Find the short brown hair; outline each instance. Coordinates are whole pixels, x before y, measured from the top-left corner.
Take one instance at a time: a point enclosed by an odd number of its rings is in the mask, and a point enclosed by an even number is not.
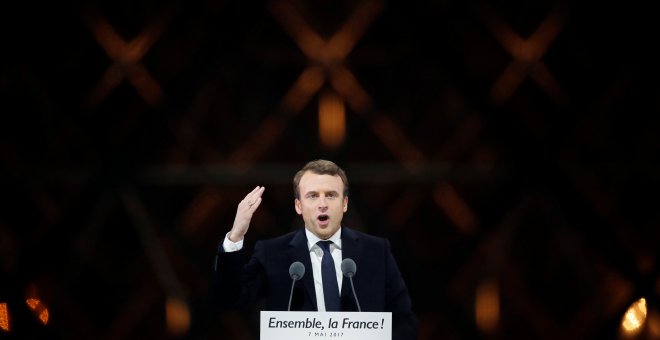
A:
[[[347,177],[343,169],[341,169],[338,165],[331,161],[322,159],[318,159],[309,162],[300,170],[296,174],[293,179],[294,198],[300,199],[299,184],[302,177],[307,171],[314,173],[314,174],[325,175],[339,176],[343,182],[344,186],[343,195],[347,198],[349,191],[349,185]]]

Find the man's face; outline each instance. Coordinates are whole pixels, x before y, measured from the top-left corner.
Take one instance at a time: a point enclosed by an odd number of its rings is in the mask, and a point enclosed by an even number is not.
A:
[[[300,197],[295,199],[295,208],[297,213],[303,217],[305,227],[321,239],[328,239],[340,228],[343,215],[347,210],[348,197],[343,196],[344,184],[339,176],[321,175],[307,171],[303,175],[298,186]]]

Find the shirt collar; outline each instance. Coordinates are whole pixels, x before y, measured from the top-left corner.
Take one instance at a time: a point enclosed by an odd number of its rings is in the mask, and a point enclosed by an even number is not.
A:
[[[312,247],[314,247],[321,239],[313,233],[306,228],[305,227],[305,232],[307,237],[308,243],[308,248],[311,252]],[[341,249],[341,232],[342,228],[340,227],[335,234],[332,235],[328,240],[332,241],[334,244],[336,248]]]

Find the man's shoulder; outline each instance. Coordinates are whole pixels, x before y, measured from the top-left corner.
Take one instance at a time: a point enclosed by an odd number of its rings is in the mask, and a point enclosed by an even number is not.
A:
[[[345,237],[350,237],[365,243],[366,244],[371,244],[378,245],[382,246],[387,244],[388,240],[384,237],[371,234],[367,233],[367,232],[354,229],[343,226],[345,227],[342,227],[343,231]]]
[[[287,244],[301,231],[297,229],[287,233],[277,236],[257,241],[269,246],[274,245]]]

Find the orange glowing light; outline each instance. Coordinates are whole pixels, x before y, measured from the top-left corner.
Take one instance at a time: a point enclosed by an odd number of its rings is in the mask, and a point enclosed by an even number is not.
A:
[[[326,147],[335,148],[343,142],[346,133],[345,122],[345,109],[343,99],[335,93],[331,92],[327,92],[322,94],[319,100],[319,132],[321,141]]]
[[[35,310],[38,306],[40,302],[40,300],[35,298],[30,298],[26,300],[26,304],[31,308],[29,309]]]
[[[9,332],[10,330],[9,314],[8,311],[7,303],[0,303],[0,329],[1,329],[6,332]]]
[[[29,307],[44,325],[47,325],[49,318],[49,313],[47,308],[41,300],[37,298],[26,298],[26,303]]]
[[[646,320],[647,312],[647,307],[645,298],[641,298],[634,302],[628,309],[624,315],[621,321],[620,329],[623,334],[627,336],[633,336],[637,334],[641,331]]]
[[[187,302],[179,298],[168,298],[165,307],[167,327],[170,333],[174,335],[183,335],[190,329],[190,311]]]
[[[497,282],[494,280],[489,280],[482,283],[478,286],[476,293],[475,310],[475,316],[477,325],[484,333],[490,333],[495,330],[499,321],[500,306],[499,295],[499,290]]]

